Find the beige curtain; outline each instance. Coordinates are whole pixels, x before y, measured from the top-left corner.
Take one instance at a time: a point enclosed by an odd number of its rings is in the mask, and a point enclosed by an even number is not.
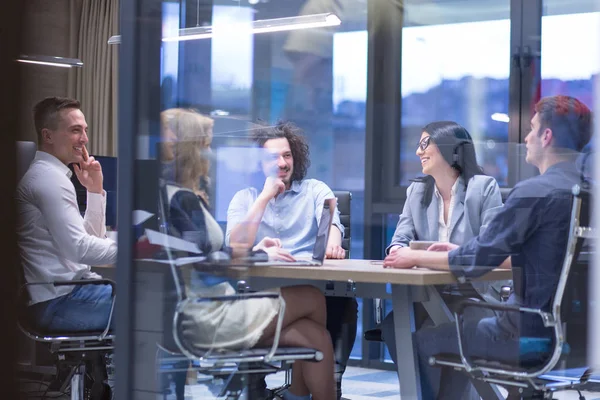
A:
[[[119,0],[71,0],[72,26],[79,34],[70,36],[78,38],[71,41],[71,46],[77,48],[76,54],[84,63],[83,67],[75,69],[70,82],[70,91],[74,97],[81,101],[82,107],[89,129],[89,140],[88,149],[91,154],[107,156],[117,156],[117,131],[118,59],[118,46],[107,44],[109,37],[119,33]]]

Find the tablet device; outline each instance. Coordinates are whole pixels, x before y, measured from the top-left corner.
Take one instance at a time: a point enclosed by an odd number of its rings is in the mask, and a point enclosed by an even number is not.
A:
[[[437,242],[433,241],[420,241],[416,240],[418,241],[410,241],[409,244],[410,249],[417,250],[426,250],[433,244]]]

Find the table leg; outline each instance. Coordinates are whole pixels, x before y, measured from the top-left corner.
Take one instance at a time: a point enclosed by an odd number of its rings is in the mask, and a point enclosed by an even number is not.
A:
[[[432,320],[433,323],[437,326],[441,324],[454,321],[454,317],[452,313],[446,305],[437,289],[433,286],[427,286],[423,288],[425,289],[427,296],[427,300],[421,302]]]
[[[398,375],[400,384],[400,394],[402,400],[421,400],[421,394],[418,363],[413,343],[413,338],[412,334],[415,330],[415,326],[414,305],[410,287],[406,285],[392,285],[392,298],[394,314],[394,325],[395,331]]]

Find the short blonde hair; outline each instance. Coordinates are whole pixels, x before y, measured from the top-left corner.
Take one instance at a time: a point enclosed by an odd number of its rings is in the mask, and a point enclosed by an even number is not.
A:
[[[161,113],[161,122],[163,130],[168,129],[174,133],[177,139],[174,152],[175,176],[176,183],[200,193],[204,200],[208,203],[208,195],[198,187],[201,177],[209,183],[209,174],[210,163],[203,153],[208,149],[212,141],[212,132],[214,124],[214,120],[195,111],[195,110],[180,108],[167,109]]]

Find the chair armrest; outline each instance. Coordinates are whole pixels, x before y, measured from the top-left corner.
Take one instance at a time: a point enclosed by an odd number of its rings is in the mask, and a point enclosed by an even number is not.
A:
[[[197,302],[225,301],[232,301],[253,299],[262,298],[271,298],[276,299],[280,297],[280,293],[260,292],[254,293],[243,293],[232,295],[217,296],[197,298],[191,297],[190,300]]]
[[[470,307],[475,307],[484,308],[496,311],[508,311],[517,312],[534,313],[539,315],[545,322],[548,314],[540,309],[536,309],[524,307],[502,303],[489,303],[484,301],[462,300],[459,304],[454,314],[457,316],[462,315],[465,308]]]
[[[112,292],[111,296],[114,297],[116,294],[116,283],[112,280],[102,278],[104,279],[86,279],[82,280],[62,281],[56,281],[51,283],[55,286],[60,286],[81,285],[103,285],[107,284],[111,286]]]
[[[101,278],[103,279],[86,279],[80,280],[58,281],[51,281],[29,282],[22,285],[21,290],[28,286],[41,285],[68,286],[75,285],[103,285],[107,284],[111,286],[113,297],[116,293],[116,284],[113,280],[107,279]]]

